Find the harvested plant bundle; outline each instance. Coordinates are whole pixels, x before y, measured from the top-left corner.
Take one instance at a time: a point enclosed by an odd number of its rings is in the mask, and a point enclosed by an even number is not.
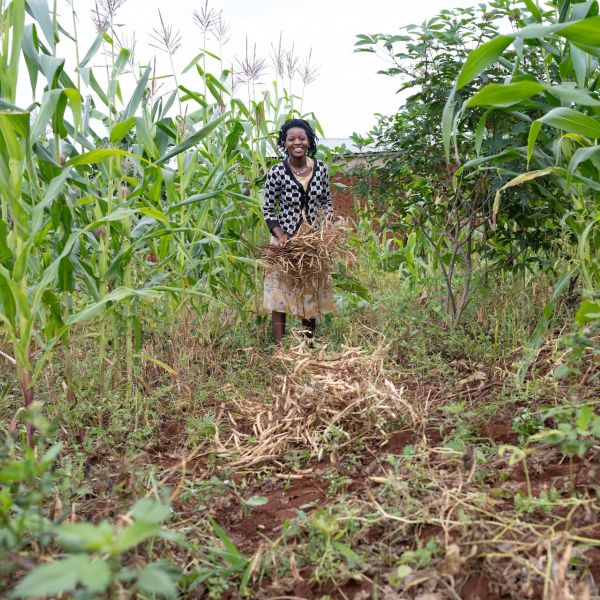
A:
[[[261,262],[269,269],[278,269],[300,283],[331,271],[334,259],[339,258],[348,262],[352,262],[355,256],[346,248],[345,243],[349,229],[339,221],[335,223],[326,223],[324,227],[318,228],[303,222],[295,236],[286,241],[284,245],[269,245],[263,248]]]
[[[345,347],[337,356],[327,357],[324,349],[313,351],[303,342],[296,347],[279,353],[278,358],[285,366],[286,374],[282,376],[279,390],[267,404],[249,397],[236,399],[235,419],[230,412],[229,417],[234,427],[231,437],[221,445],[222,454],[231,456],[232,442],[239,457],[231,466],[248,466],[267,460],[277,459],[289,448],[308,447],[319,458],[328,451],[335,459],[335,451],[359,437],[373,434],[385,437],[383,428],[386,423],[403,415],[414,424],[419,420],[412,406],[404,397],[404,388],[399,389],[387,379],[383,364],[385,349],[381,348],[371,354],[354,347]],[[241,433],[237,420],[252,424],[252,434]]]

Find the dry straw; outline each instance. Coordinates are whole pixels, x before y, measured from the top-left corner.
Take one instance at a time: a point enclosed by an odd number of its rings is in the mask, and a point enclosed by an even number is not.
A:
[[[349,228],[341,221],[333,223],[326,222],[324,227],[315,227],[303,222],[297,233],[282,245],[270,244],[262,249],[262,255],[259,262],[269,269],[279,270],[293,280],[299,285],[304,286],[310,285],[311,280],[322,275],[330,273],[336,260],[340,260],[347,264],[353,264],[355,259],[354,255],[346,246]]]
[[[370,354],[357,347],[345,347],[336,356],[326,356],[326,348],[312,350],[304,340],[295,347],[280,351],[276,358],[284,366],[285,374],[280,377],[279,390],[266,402],[250,397],[236,399],[234,414],[228,414],[233,427],[231,438],[221,444],[220,452],[230,458],[233,450],[239,457],[230,464],[235,467],[247,467],[264,461],[275,460],[291,448],[309,448],[312,454],[320,459],[328,453],[334,461],[339,450],[356,439],[371,436],[385,436],[384,426],[391,421],[403,417],[414,425],[419,421],[416,412],[404,396],[404,388],[397,388],[387,377],[383,365],[386,350],[382,347]]]

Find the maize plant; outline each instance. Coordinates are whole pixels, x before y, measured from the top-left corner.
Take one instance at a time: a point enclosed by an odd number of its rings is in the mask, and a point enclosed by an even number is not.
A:
[[[105,395],[113,378],[112,365],[122,365],[129,390],[135,385],[135,373],[141,347],[140,303],[147,299],[160,302],[167,319],[186,301],[200,311],[224,298],[242,314],[251,307],[256,279],[256,266],[245,245],[263,235],[258,191],[274,151],[273,135],[285,119],[299,114],[291,108],[292,99],[275,84],[272,91],[257,93],[253,81],[248,79],[246,102],[235,96],[234,74],[218,59],[218,76],[207,71],[205,50],[192,60],[184,71],[195,71],[201,92],[179,84],[175,69],[170,77],[176,87],[159,95],[156,82],[163,77],[150,66],[136,66],[131,50],[119,42],[113,24],[117,3],[104,15],[96,15],[100,32],[83,54],[80,50],[73,4],[73,33],[68,35],[45,0],[13,0],[1,9],[0,32],[0,312],[2,337],[9,341],[14,355],[2,357],[14,364],[26,407],[33,401],[35,384],[47,363],[60,347],[67,398],[73,401],[77,395],[71,349],[73,326],[90,320],[98,338],[99,399]],[[64,59],[57,56],[57,45],[61,38],[74,45],[77,62],[74,77],[67,73]],[[17,107],[17,88],[28,76],[34,100],[28,108]],[[178,47],[161,17],[162,42],[171,59]],[[129,69],[136,82],[129,97],[125,97],[120,83]],[[89,66],[102,50],[105,69]]]

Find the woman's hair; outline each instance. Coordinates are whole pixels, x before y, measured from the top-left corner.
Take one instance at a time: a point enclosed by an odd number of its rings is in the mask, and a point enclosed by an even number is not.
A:
[[[303,119],[290,119],[284,123],[279,132],[277,143],[278,148],[279,148],[284,156],[286,154],[285,143],[288,131],[293,128],[300,128],[305,131],[309,142],[308,155],[313,158],[316,154],[317,150],[317,145],[318,139],[309,123]]]

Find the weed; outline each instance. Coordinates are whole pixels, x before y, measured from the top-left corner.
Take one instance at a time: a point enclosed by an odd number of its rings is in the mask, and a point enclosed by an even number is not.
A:
[[[208,439],[213,438],[217,430],[216,416],[211,410],[199,416],[197,415],[192,415],[187,418],[185,425],[185,429],[188,436],[188,444],[193,447],[198,445]]]
[[[543,422],[537,417],[537,413],[532,412],[530,408],[525,408],[518,413],[512,420],[512,428],[518,435],[519,443],[523,444],[527,438],[539,431],[539,429],[543,426]]]

